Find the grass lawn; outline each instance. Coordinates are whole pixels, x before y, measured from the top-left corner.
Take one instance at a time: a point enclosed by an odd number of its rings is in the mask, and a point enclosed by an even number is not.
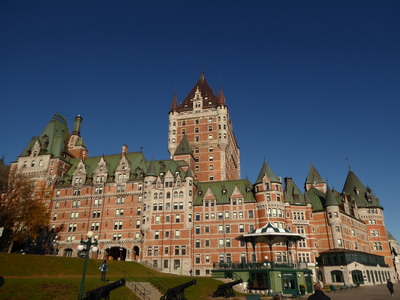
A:
[[[0,289],[0,299],[77,299],[81,281],[84,259],[33,255],[25,255],[0,253],[0,275],[5,278],[5,283]],[[178,276],[156,272],[134,262],[118,261],[108,261],[109,267],[107,274],[110,283],[124,277],[124,270],[131,275],[138,281],[149,281],[149,272],[161,279],[167,286],[172,287],[185,283],[193,279],[197,279],[197,284],[190,287],[185,290],[185,296],[188,300],[203,299],[211,299],[211,296],[221,282],[207,277],[198,277]],[[85,292],[104,285],[100,280],[101,275],[99,270],[102,260],[89,259],[85,284]],[[137,299],[127,287],[121,287],[111,292],[111,299]]]

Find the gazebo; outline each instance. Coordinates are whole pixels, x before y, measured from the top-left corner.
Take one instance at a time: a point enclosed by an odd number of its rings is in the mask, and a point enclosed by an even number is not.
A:
[[[237,240],[246,242],[246,255],[248,255],[248,249],[247,245],[250,241],[253,249],[253,262],[255,259],[255,247],[257,243],[269,244],[270,249],[271,261],[274,262],[272,248],[273,244],[285,242],[288,250],[292,243],[294,243],[297,251],[297,241],[302,240],[307,238],[301,234],[293,233],[287,229],[275,227],[269,221],[266,225],[258,229],[254,229],[248,233],[235,238]]]
[[[246,246],[246,254],[248,258],[248,249],[247,244],[251,243],[253,250],[253,257],[251,263],[243,263],[220,266],[212,271],[214,277],[226,277],[234,279],[243,279],[243,287],[251,293],[270,294],[273,292],[280,292],[286,295],[298,295],[313,291],[312,282],[312,271],[308,269],[299,268],[299,266],[294,264],[280,264],[274,262],[273,251],[273,245],[279,243],[286,243],[287,251],[294,243],[297,253],[297,241],[306,239],[306,237],[300,234],[294,233],[286,229],[273,226],[269,221],[265,226],[251,231],[234,239],[245,242]],[[263,262],[257,262],[255,248],[257,243],[268,244],[270,252],[270,260]]]

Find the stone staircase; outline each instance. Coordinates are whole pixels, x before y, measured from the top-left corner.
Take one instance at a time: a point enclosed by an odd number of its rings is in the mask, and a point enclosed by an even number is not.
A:
[[[147,282],[137,282],[127,281],[125,285],[141,299],[146,300],[159,300],[163,295],[158,289],[154,287],[151,283]]]

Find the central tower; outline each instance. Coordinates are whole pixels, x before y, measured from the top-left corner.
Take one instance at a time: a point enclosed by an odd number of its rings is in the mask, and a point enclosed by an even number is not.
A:
[[[172,159],[174,159],[176,151],[185,145],[180,145],[183,137],[186,137],[195,160],[194,171],[196,179],[200,181],[216,181],[240,179],[240,150],[233,132],[232,124],[226,104],[225,98],[221,88],[217,97],[206,81],[203,71],[200,78],[189,93],[182,103],[178,105],[176,94],[174,95],[169,115],[169,131],[168,150]]]

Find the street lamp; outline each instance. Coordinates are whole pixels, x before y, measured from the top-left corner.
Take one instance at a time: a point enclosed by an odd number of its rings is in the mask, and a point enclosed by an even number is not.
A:
[[[85,280],[85,278],[87,266],[89,254],[89,251],[92,250],[93,252],[97,252],[98,250],[97,246],[98,244],[96,239],[95,238],[92,242],[92,239],[94,235],[93,231],[89,231],[88,233],[87,231],[87,238],[88,238],[85,242],[82,237],[79,245],[78,246],[78,251],[81,251],[86,250],[86,251],[83,270],[81,283],[78,298],[78,300],[82,300],[83,299],[83,295]]]

